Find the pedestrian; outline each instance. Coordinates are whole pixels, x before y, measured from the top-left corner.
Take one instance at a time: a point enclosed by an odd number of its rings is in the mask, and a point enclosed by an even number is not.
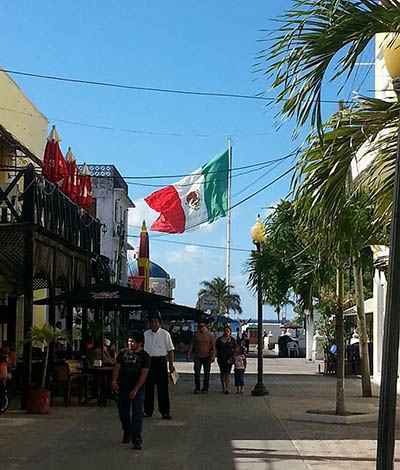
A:
[[[250,341],[248,332],[246,331],[244,331],[242,335],[242,342],[246,350],[246,354],[249,354]]]
[[[236,341],[238,345],[241,345],[241,340],[240,329],[238,326],[236,329]]]
[[[144,333],[135,330],[130,336],[128,343],[128,348],[123,349],[119,352],[113,372],[112,383],[112,387],[113,393],[118,393],[118,406],[119,414],[123,431],[123,443],[128,443],[132,440],[133,448],[139,450],[142,448],[142,428],[143,414],[144,386],[149,369],[150,363],[150,356],[143,350],[144,340]]]
[[[169,369],[170,373],[175,372],[174,361],[174,346],[169,332],[161,328],[161,316],[158,310],[154,309],[149,312],[149,324],[150,328],[144,333],[145,341],[144,348],[151,358],[151,363],[145,386],[144,417],[151,417],[154,410],[154,389],[157,385],[158,407],[163,419],[172,419],[170,412],[169,389],[168,390],[169,381],[169,377],[166,358],[168,355]]]
[[[211,365],[215,360],[216,352],[214,335],[207,329],[205,322],[200,322],[198,328],[197,332],[193,335],[193,339],[187,354],[187,360],[190,361],[192,351],[194,355],[195,389],[193,393],[198,394],[200,393],[200,380],[201,368],[203,367],[204,374],[203,383],[203,388],[201,389],[201,393],[208,394],[209,386],[209,381]]]
[[[229,325],[225,325],[223,332],[223,335],[217,339],[216,344],[217,356],[217,360],[220,370],[220,376],[222,387],[222,392],[229,395],[229,385],[230,375],[233,363],[233,357],[236,345],[236,341],[231,334],[231,328]]]
[[[237,390],[236,394],[243,394],[244,382],[244,376],[247,365],[246,354],[243,346],[237,345],[235,349],[234,360],[234,369],[235,385]]]

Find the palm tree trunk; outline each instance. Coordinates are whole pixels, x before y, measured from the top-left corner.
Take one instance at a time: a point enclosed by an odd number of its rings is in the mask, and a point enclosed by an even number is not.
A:
[[[41,390],[43,390],[45,389],[46,381],[47,369],[48,365],[49,353],[49,349],[48,345],[45,349],[45,359],[44,359],[42,375],[41,382]]]
[[[342,269],[337,269],[337,296],[336,319],[336,335],[337,357],[337,364],[336,401],[336,414],[344,416],[345,412],[344,387],[344,328],[343,309],[344,287],[344,277]]]
[[[365,314],[364,301],[363,274],[359,251],[353,259],[353,264],[355,287],[357,310],[357,327],[359,338],[359,347],[361,362],[362,388],[362,393],[363,397],[371,397],[372,395],[370,375],[370,369],[368,345],[366,319]]]

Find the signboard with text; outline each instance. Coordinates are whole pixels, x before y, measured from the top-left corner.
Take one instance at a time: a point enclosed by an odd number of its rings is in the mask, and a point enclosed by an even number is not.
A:
[[[210,311],[214,310],[218,307],[218,303],[216,298],[211,296],[206,296],[201,299],[201,305],[203,310],[210,310]]]

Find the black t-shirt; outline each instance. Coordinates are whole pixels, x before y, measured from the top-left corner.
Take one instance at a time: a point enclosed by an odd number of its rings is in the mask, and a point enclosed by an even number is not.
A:
[[[137,353],[127,348],[120,351],[117,357],[117,363],[120,364],[120,369],[118,377],[118,384],[120,388],[132,390],[138,382],[142,369],[144,368],[148,369],[150,365],[150,357],[143,349]]]
[[[0,354],[0,363],[1,365],[9,363],[8,362],[8,356],[1,353]]]
[[[218,359],[224,361],[228,361],[233,355],[237,344],[234,338],[231,335],[231,338],[229,342],[222,342],[221,337],[217,339],[216,344],[217,353]]]

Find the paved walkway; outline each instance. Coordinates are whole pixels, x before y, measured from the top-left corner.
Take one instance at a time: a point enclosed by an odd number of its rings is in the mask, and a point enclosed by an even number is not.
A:
[[[136,451],[120,443],[121,433],[115,405],[104,408],[74,406],[67,409],[60,406],[53,407],[48,416],[32,416],[12,411],[0,418],[0,469],[5,470],[82,470],[124,470],[138,465],[141,470],[160,469],[228,470],[311,469],[374,469],[376,424],[369,424],[345,426],[295,422],[287,420],[292,412],[314,409],[333,409],[335,393],[335,379],[316,375],[316,365],[301,359],[265,359],[265,382],[270,392],[269,397],[255,398],[249,393],[255,383],[256,359],[250,359],[246,395],[221,395],[218,374],[212,374],[211,391],[208,395],[193,395],[192,363],[177,363],[181,378],[172,393],[172,421],[163,421],[156,415],[144,421],[144,450]],[[351,411],[376,410],[377,398],[359,399],[360,385],[358,378],[345,381],[348,407]],[[400,458],[395,467],[400,468]]]

